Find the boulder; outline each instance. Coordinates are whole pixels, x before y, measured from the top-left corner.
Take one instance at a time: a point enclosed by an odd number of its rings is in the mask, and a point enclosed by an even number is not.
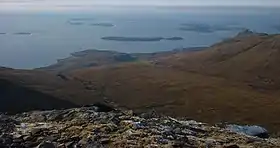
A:
[[[261,138],[269,138],[269,134],[267,130],[265,128],[258,126],[255,125],[251,126],[245,125],[247,126],[233,125],[228,125],[227,128],[229,130],[237,133],[241,133],[251,136],[255,136]]]

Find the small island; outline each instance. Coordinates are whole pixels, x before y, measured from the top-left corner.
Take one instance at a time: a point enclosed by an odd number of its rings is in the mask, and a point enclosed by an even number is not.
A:
[[[179,40],[183,40],[183,38],[181,37],[171,37],[167,38],[161,37],[121,37],[115,36],[111,36],[109,37],[102,37],[101,39],[105,40],[114,41],[121,41],[136,42],[157,42],[163,40],[175,41]]]
[[[68,23],[71,25],[83,25],[83,23],[81,22],[73,22],[69,21]]]
[[[14,35],[32,35],[32,33],[26,32],[16,32],[18,33],[14,33]]]
[[[266,33],[261,33],[253,31],[249,29],[244,29],[244,30],[240,32],[235,36],[238,37],[245,37],[257,35],[260,36],[266,36],[270,35]]]
[[[180,37],[171,37],[169,38],[165,38],[165,40],[175,41],[180,40],[184,40],[184,38]]]
[[[237,26],[233,26],[229,25],[231,26],[223,25],[225,26],[221,25],[215,25],[211,26],[212,28],[212,30],[217,31],[240,31],[246,29],[243,27]]]
[[[67,23],[71,25],[83,25],[94,20],[93,18],[73,18],[68,20],[67,19]]]
[[[5,35],[7,33],[1,33],[0,31],[0,35]]]
[[[186,31],[190,31],[204,33],[212,33],[218,31],[239,31],[244,29],[244,27],[228,25],[217,25],[201,24],[181,24],[181,28],[180,26],[179,30]]]
[[[203,33],[210,33],[214,32],[209,25],[205,24],[181,24],[182,27],[179,28],[179,30],[186,31],[200,32]]]
[[[89,25],[94,26],[107,27],[114,27],[116,25],[109,23],[93,23]]]
[[[143,42],[149,42],[160,41],[164,39],[163,37],[123,37],[112,36],[108,37],[102,37],[101,39],[105,40],[116,41],[123,41],[138,42],[136,41]]]

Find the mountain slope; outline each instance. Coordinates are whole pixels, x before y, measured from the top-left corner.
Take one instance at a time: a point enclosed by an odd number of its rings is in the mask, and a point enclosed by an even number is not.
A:
[[[60,74],[55,74],[41,71],[31,70],[24,70],[6,69],[7,68],[0,70],[0,79],[7,81],[17,86],[21,86],[32,90],[40,92],[47,95],[52,96],[61,100],[66,100],[78,105],[83,105],[101,101],[102,99],[99,94],[93,89],[85,87],[87,86],[83,83],[87,83],[72,78],[68,76]],[[28,99],[28,97],[24,97],[23,99]]]
[[[162,59],[157,63],[160,65],[170,66],[179,69],[187,71],[197,72],[197,73],[215,76],[241,81],[247,83],[253,87],[261,89],[275,90],[276,92],[280,87],[280,80],[278,76],[280,73],[280,69],[278,65],[280,61],[280,35],[268,35],[264,36],[257,35],[253,36],[232,39],[228,42],[223,42],[215,45],[211,47],[207,50],[199,52],[187,54],[180,54],[168,57]]]
[[[120,107],[132,109],[138,112],[150,110],[155,110],[168,115],[177,116],[184,116],[195,119],[199,121],[214,123],[227,121],[236,123],[261,125],[273,131],[280,131],[280,120],[278,116],[280,113],[279,86],[280,82],[278,77],[280,73],[278,64],[280,61],[279,52],[279,35],[252,34],[248,35],[243,35],[214,45],[202,51],[188,52],[182,52],[164,55],[146,59],[132,62],[122,62],[118,64],[103,64],[82,69],[76,67],[67,69],[67,73],[59,74],[45,72],[43,69],[30,71],[6,69],[0,69],[0,78],[14,82],[49,95],[81,105],[89,104],[100,101],[116,102]],[[98,60],[91,55],[85,62]],[[87,52],[82,54],[78,56],[87,56]],[[80,57],[78,61],[84,61]]]
[[[6,80],[0,79],[0,112],[16,113],[19,112],[34,110],[51,109],[68,108],[78,106],[68,101],[62,100],[61,100],[52,96],[24,87],[14,84]]]
[[[111,101],[116,102],[125,107],[139,111],[144,111],[154,109],[165,114],[175,116],[184,116],[198,120],[213,123],[226,121],[235,123],[260,124],[277,131],[280,121],[277,116],[280,112],[280,101],[278,95],[267,94],[258,92],[244,84],[222,78],[203,75],[179,70],[175,70],[171,68],[160,67],[147,63],[137,64],[126,64],[120,66],[88,69],[74,72],[75,77],[89,81],[98,86],[102,86],[103,95]]]
[[[276,64],[280,62],[279,52],[280,48],[279,44],[280,42],[279,35],[252,34],[248,36],[241,36],[216,44],[209,48],[201,51],[186,53],[180,53],[158,58],[151,61],[131,64],[123,64],[118,66],[102,67],[80,70],[72,72],[72,76],[89,81],[97,86],[102,86],[103,95],[110,100],[129,108],[141,111],[150,109],[154,109],[166,114],[176,116],[186,116],[201,121],[215,123],[223,121],[253,124],[260,124],[272,129],[279,129],[280,121],[277,116],[280,112],[280,99],[279,82],[280,67]]]

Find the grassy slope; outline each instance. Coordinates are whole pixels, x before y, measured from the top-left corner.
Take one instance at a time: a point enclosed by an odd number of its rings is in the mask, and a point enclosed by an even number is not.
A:
[[[76,107],[77,105],[65,100],[61,100],[50,95],[45,94],[35,90],[27,88],[23,86],[18,85],[6,80],[0,79],[0,102],[1,100],[0,108],[0,112],[16,113],[25,111],[36,110],[46,110],[64,108]]]
[[[25,88],[41,92],[45,94],[50,95],[56,98],[73,102],[74,103],[80,105],[84,104],[88,104],[96,101],[100,101],[100,97],[95,95],[98,95],[98,93],[90,93],[95,90],[90,90],[86,88],[83,82],[74,79],[70,77],[66,76],[66,79],[61,78],[59,75],[57,75],[50,73],[41,71],[27,70],[0,69],[0,79],[9,81],[10,82],[18,86],[27,87]],[[29,98],[24,98],[27,99]]]
[[[178,116],[186,116],[197,120],[214,123],[222,121],[236,122],[252,124],[260,124],[272,130],[276,130],[280,131],[280,120],[278,116],[280,113],[280,104],[278,86],[279,67],[277,65],[279,62],[279,36],[251,36],[248,38],[237,38],[221,43],[215,45],[203,51],[175,54],[154,58],[148,62],[137,62],[111,66],[106,66],[80,70],[72,72],[70,76],[66,76],[67,80],[65,80],[59,76],[41,71],[28,71],[4,69],[0,69],[0,77],[40,91],[62,99],[68,100],[78,104],[88,104],[106,98],[119,104],[140,111],[154,109],[166,114]],[[272,79],[274,83],[270,83]]]
[[[255,91],[249,87],[241,83],[236,83],[223,78],[207,76],[199,74],[166,68],[158,67],[148,64],[129,64],[110,68],[92,69],[79,71],[74,74],[82,79],[90,80],[95,85],[103,86],[103,93],[107,98],[124,106],[141,111],[151,109],[155,109],[165,114],[177,116],[186,116],[197,120],[214,123],[222,121],[236,122],[254,124],[260,124],[270,128],[271,129],[278,129],[280,121],[278,118],[280,111],[280,100],[275,96],[263,94]]]
[[[280,61],[280,35],[274,36],[258,36],[240,39],[233,40],[229,43],[225,42],[215,45],[208,50],[194,53],[190,54],[184,54],[176,55],[161,59],[157,64],[166,66],[170,65],[172,67],[186,71],[190,71],[199,73],[204,74],[217,76],[249,83],[253,86],[259,87],[264,89],[277,90],[280,88],[280,81],[279,77],[280,71],[278,64]]]
[[[87,80],[98,86],[102,86],[103,93],[106,97],[127,107],[140,110],[144,110],[154,108],[166,114],[178,116],[186,116],[202,121],[215,123],[222,121],[236,122],[254,124],[261,124],[271,129],[275,129],[279,130],[280,120],[278,116],[280,112],[279,87],[279,75],[280,69],[277,65],[280,61],[279,53],[280,48],[279,43],[280,41],[279,36],[250,36],[249,38],[245,37],[237,38],[221,43],[215,45],[207,50],[193,53],[182,53],[160,58],[151,62],[143,63],[125,64],[118,66],[98,68],[77,71],[73,73],[74,76]]]

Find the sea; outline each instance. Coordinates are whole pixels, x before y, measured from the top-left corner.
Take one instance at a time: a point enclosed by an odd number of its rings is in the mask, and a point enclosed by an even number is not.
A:
[[[140,53],[164,51],[183,48],[194,47],[202,47],[209,46],[226,39],[234,36],[244,29],[249,29],[256,32],[260,32],[272,34],[280,32],[280,8],[228,7],[129,7],[107,8],[103,7],[85,11],[6,11],[0,12],[0,66],[24,69],[31,69],[46,66],[55,63],[57,59],[66,58],[71,53],[88,49],[111,50],[130,53]],[[168,38],[173,37],[182,37],[183,40],[138,41],[123,41],[103,40],[102,37],[113,37],[139,37],[143,38],[158,37]]]

